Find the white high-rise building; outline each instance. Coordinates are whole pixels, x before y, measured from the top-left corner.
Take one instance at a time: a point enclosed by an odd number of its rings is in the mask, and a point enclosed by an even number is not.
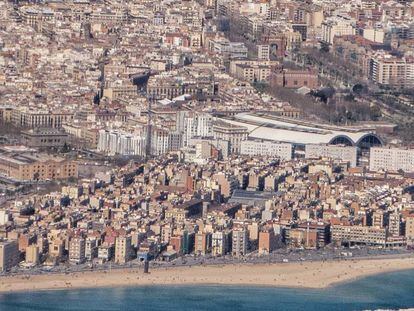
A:
[[[354,27],[355,20],[345,16],[336,16],[327,20],[322,23],[322,40],[326,43],[332,45],[335,36],[355,35],[355,25]]]
[[[6,224],[10,219],[10,215],[11,216],[9,211],[5,210],[0,210],[0,226],[2,226]]]
[[[212,122],[213,118],[210,114],[204,113],[198,115],[196,119],[197,121],[196,136],[203,137],[208,137],[212,136]]]
[[[351,167],[355,167],[357,164],[357,147],[353,146],[328,145],[322,144],[309,144],[305,146],[305,158],[314,158],[325,157],[334,159],[338,159],[342,161],[349,162]]]
[[[170,141],[170,132],[167,130],[159,128],[154,128],[153,126],[151,133],[151,154],[154,155],[161,155],[166,153],[169,151]]]
[[[109,155],[133,155],[144,156],[146,152],[146,127],[140,132],[127,132],[119,130],[99,130],[99,136],[98,145],[97,147],[98,151],[103,152]],[[170,132],[169,130],[153,126],[151,128],[151,155],[161,155],[171,151],[175,151],[181,149],[182,139],[182,133],[176,132]]]
[[[402,170],[405,172],[414,172],[414,149],[393,148],[379,147],[374,147],[370,149],[370,160],[369,164],[370,170],[375,171],[383,170],[390,171],[395,171]]]
[[[270,58],[270,46],[268,45],[257,45],[258,53],[258,59],[261,60],[269,60]]]
[[[226,233],[221,231],[222,232],[214,232],[212,235],[212,255],[215,256],[223,256],[227,253],[228,249],[228,244],[227,235]]]
[[[232,241],[232,255],[235,256],[243,256],[247,254],[248,242],[248,238],[247,229],[245,228],[238,228],[233,230]]]
[[[292,144],[286,143],[280,143],[269,141],[263,141],[245,140],[241,142],[241,154],[245,155],[258,156],[256,155],[263,156],[271,156],[280,158],[282,160],[292,160]]]
[[[187,146],[190,139],[194,137],[209,137],[213,136],[212,125],[213,118],[212,115],[205,113],[189,113],[186,117],[184,121],[184,146]]]
[[[97,149],[101,152],[104,152],[110,155],[145,155],[145,135],[140,133],[130,133],[114,130],[100,130]]]

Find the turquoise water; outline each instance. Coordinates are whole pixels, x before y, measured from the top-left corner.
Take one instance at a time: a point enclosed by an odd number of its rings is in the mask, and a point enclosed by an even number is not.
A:
[[[7,294],[0,294],[0,311],[45,310],[83,310],[93,311],[118,310],[211,310],[218,311],[241,310],[361,310],[385,308],[393,309],[414,307],[414,270],[412,270],[369,277],[352,282],[321,290],[255,287],[215,286],[151,286],[128,288],[85,289]]]

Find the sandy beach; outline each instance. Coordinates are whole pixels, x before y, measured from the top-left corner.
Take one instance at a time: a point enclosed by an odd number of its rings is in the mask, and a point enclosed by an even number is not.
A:
[[[28,276],[8,276],[0,277],[0,292],[30,291],[81,288],[154,285],[182,285],[199,284],[210,285],[214,284],[225,285],[250,285],[286,287],[323,288],[339,283],[370,275],[408,269],[414,269],[414,257],[407,258],[379,259],[361,259],[340,261],[287,263],[251,265],[198,266],[188,267],[162,268],[152,269],[149,274],[144,274],[142,270],[131,269],[96,272],[86,272],[66,274],[51,274]]]

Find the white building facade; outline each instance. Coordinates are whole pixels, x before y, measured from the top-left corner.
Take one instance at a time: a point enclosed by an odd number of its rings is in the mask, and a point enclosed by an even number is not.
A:
[[[281,143],[269,141],[262,141],[246,140],[241,142],[241,154],[245,155],[256,156],[271,156],[280,158],[282,160],[292,160],[292,144],[286,143]]]
[[[370,151],[370,157],[369,166],[370,170],[375,171],[383,170],[390,171],[397,171],[401,170],[405,172],[414,172],[414,149],[392,148],[373,147]]]
[[[357,166],[357,147],[351,146],[330,145],[318,144],[309,144],[305,146],[305,158],[317,158],[324,157],[331,158],[336,160],[338,159],[345,162],[349,162],[350,166],[353,167]]]

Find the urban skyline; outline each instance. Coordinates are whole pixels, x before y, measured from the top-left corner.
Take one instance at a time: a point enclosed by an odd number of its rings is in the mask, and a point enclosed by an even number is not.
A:
[[[222,266],[224,276],[232,265],[254,265],[266,285],[288,284],[283,278],[267,279],[264,264],[294,268],[297,263],[329,261],[327,282],[313,274],[314,281],[326,286],[339,279],[381,272],[370,260],[387,262],[394,267],[414,268],[412,249],[414,245],[414,2],[409,0],[159,0],[69,0],[1,1],[0,6],[0,280],[12,279],[15,288],[26,288],[12,278],[27,275],[34,278],[87,272],[144,271],[139,277],[146,282],[165,267],[172,276],[193,266],[201,266],[196,284],[202,284],[202,267]],[[350,258],[358,262],[358,271],[341,267]],[[305,281],[290,278],[290,286],[306,286]],[[32,282],[33,288],[48,289],[47,284]],[[246,273],[239,278],[241,284],[252,281]],[[69,289],[71,279],[55,286]],[[227,284],[217,276],[217,283]]]

